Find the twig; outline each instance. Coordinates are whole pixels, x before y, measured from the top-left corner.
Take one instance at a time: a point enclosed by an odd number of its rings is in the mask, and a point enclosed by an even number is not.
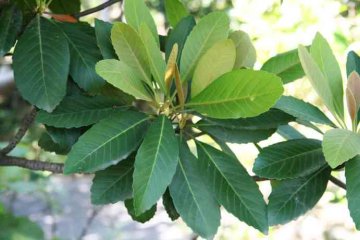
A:
[[[14,138],[10,140],[10,141],[6,147],[0,150],[0,155],[5,155],[12,151],[21,140],[24,136],[27,131],[33,122],[35,118],[37,112],[35,108],[33,108],[24,118],[18,131],[14,137]]]
[[[118,2],[122,2],[122,0],[110,0],[93,8],[88,9],[82,12],[77,13],[73,15],[75,18],[79,18],[102,10]]]
[[[0,158],[0,166],[15,166],[24,168],[32,170],[44,171],[48,171],[54,173],[61,174],[63,173],[64,165],[60,163],[44,162],[45,161],[34,160],[30,160],[23,158],[7,156],[3,156],[1,157]]]
[[[260,176],[252,176],[253,180],[257,182],[263,181],[267,181],[271,180],[271,179],[259,177]]]
[[[102,208],[97,208],[99,209],[93,209],[91,214],[87,220],[83,229],[78,239],[80,240],[84,238],[85,237],[87,233],[89,228],[94,220],[98,215],[101,212]]]
[[[334,184],[345,190],[346,190],[346,184],[340,180],[331,175],[330,174],[329,180]]]

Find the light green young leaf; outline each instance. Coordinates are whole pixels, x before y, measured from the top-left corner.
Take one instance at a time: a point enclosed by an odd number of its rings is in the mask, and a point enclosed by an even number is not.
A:
[[[186,105],[189,108],[194,109],[204,115],[215,118],[223,119],[230,118],[253,117],[265,112],[270,109],[280,97],[283,91],[282,83],[280,78],[272,74],[266,72],[243,69],[239,69],[225,74],[213,82]]]
[[[344,118],[344,114],[343,93],[344,95],[342,77],[339,65],[328,43],[325,39],[321,34],[317,33],[313,42],[310,49],[310,53],[312,57],[317,64],[324,76],[327,81],[327,85],[328,85],[332,94],[333,100],[333,106],[336,114],[342,119]]]
[[[277,179],[295,178],[308,176],[326,164],[322,151],[321,142],[317,140],[309,139],[296,139],[278,143],[262,149],[255,161],[253,172],[257,175],[264,178]]]
[[[235,46],[232,40],[228,39],[226,40],[222,40],[213,45],[209,50],[205,52],[203,56],[200,59],[195,69],[192,81],[191,88],[191,96],[193,97],[197,95],[216,79],[222,75],[232,70],[235,62],[236,52]]]
[[[137,215],[141,214],[147,210],[157,202],[163,194],[170,183],[175,173],[178,162],[179,154],[179,145],[173,129],[172,124],[166,116],[162,115],[157,118],[152,124],[146,134],[145,138],[138,151],[136,157],[135,164],[133,188],[134,194],[134,207]]]
[[[144,0],[125,0],[124,7],[124,12],[126,20],[127,23],[131,26],[138,32],[140,32],[141,24],[143,23],[147,24],[147,25],[152,33],[157,43],[158,46],[159,44],[159,38],[158,36],[156,24],[147,6],[146,5]]]
[[[182,81],[187,81],[191,79],[193,73],[198,61],[203,54],[214,44],[219,41],[227,38],[229,31],[229,18],[225,12],[213,12],[202,18],[196,26],[192,30],[185,44],[182,52],[181,61],[180,68],[181,66],[181,73]]]
[[[348,203],[348,207],[350,212],[350,214],[354,222],[357,229],[359,230],[360,228],[360,207],[359,209],[360,201],[360,193],[359,188],[360,184],[360,180],[359,176],[360,172],[360,157],[358,154],[357,156],[347,162],[346,162],[345,166],[346,186],[346,195]]]
[[[115,23],[112,29],[111,36],[112,43],[114,47],[116,53],[121,60],[125,62],[125,64],[132,68],[141,76],[141,80],[145,81],[149,86],[152,86],[151,79],[151,72],[148,58],[146,49],[144,44],[139,35],[133,28],[128,25],[124,23]]]
[[[234,42],[236,49],[236,59],[234,67],[234,69],[237,69],[245,67],[248,68],[252,68],[254,65],[256,61],[256,52],[255,47],[254,47],[248,34],[242,31],[238,30],[239,31],[232,32],[229,36],[230,39]]]
[[[258,186],[237,159],[230,156],[206,144],[197,142],[198,157],[200,162],[201,175],[205,177],[206,181],[212,192],[214,192],[218,201],[225,209],[244,222],[266,234],[268,231],[268,226],[266,209],[266,205]]]
[[[148,101],[152,100],[151,96],[147,90],[145,89],[143,81],[141,81],[141,77],[131,68],[126,65],[123,61],[119,61],[114,59],[109,59],[100,61],[96,65],[96,72],[109,83],[119,89],[139,99],[142,99]]]
[[[360,154],[360,135],[356,133],[347,130],[341,129],[334,129],[327,131],[324,135],[323,141],[322,145],[325,158],[329,165],[333,168],[335,168],[359,154]]]
[[[286,84],[294,81],[295,80],[302,78],[305,74],[303,69],[301,65],[297,49],[293,49],[295,50],[288,51],[277,55],[271,58],[267,61],[264,64],[261,69],[262,70],[270,72],[275,74],[281,78],[284,84]]]
[[[149,122],[149,117],[142,113],[131,111],[125,111],[112,115],[96,124],[81,136],[70,152],[66,161],[64,171],[65,174],[78,173],[92,173],[116,164],[122,160],[127,158],[140,144],[147,130]]]
[[[159,48],[157,45],[155,40],[150,30],[147,25],[143,23],[140,28],[140,35],[142,39],[145,44],[145,47],[150,65],[151,72],[155,80],[158,84],[163,92],[166,92],[165,81],[164,81],[166,65],[165,61]]]
[[[218,204],[209,190],[207,185],[203,180],[201,172],[198,165],[198,160],[191,152],[186,142],[180,142],[180,159],[175,176],[174,177],[170,186],[170,193],[176,209],[185,223],[195,232],[204,238],[210,238],[214,236],[220,223],[220,212]]]
[[[329,167],[325,166],[310,176],[280,181],[276,184],[274,184],[272,192],[269,197],[268,214],[269,225],[271,226],[279,224],[283,224],[293,220],[302,215],[315,206],[315,205],[320,199],[326,189],[329,177],[331,172]]]
[[[165,3],[165,9],[166,17],[172,27],[175,28],[179,21],[183,18],[189,15],[189,14],[183,3],[179,0],[165,0],[164,5]]]
[[[66,94],[66,89],[67,77],[69,73],[70,57],[69,47],[66,40],[61,32],[52,22],[47,19],[37,15],[26,28],[16,46],[13,58],[14,73],[16,85],[24,99],[25,99],[39,108],[49,112],[53,111]]]
[[[130,157],[127,159],[122,161],[118,164],[110,167],[104,170],[96,172],[93,181],[91,188],[91,200],[92,204],[99,204],[103,205],[106,204],[115,203],[119,201],[123,201],[132,197],[132,177],[134,169],[134,157]]]
[[[335,108],[333,96],[329,85],[327,80],[325,76],[317,64],[308,51],[305,46],[299,46],[299,57],[303,68],[305,72],[313,87],[324,103],[330,111],[334,114],[336,113]]]

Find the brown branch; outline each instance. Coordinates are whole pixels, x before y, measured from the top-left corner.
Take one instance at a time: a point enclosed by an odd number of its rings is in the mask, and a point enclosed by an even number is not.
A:
[[[82,12],[77,13],[73,15],[75,18],[79,18],[102,10],[118,2],[122,2],[122,0],[110,0],[93,8],[88,9]]]
[[[54,173],[61,174],[63,173],[64,165],[60,163],[44,162],[45,161],[34,160],[30,160],[23,158],[7,156],[4,156],[0,157],[0,166],[15,166],[32,170],[44,171],[48,171]]]
[[[31,108],[33,109],[26,115],[22,121],[21,125],[18,131],[14,137],[10,141],[6,147],[0,150],[0,155],[5,155],[12,151],[21,140],[24,136],[27,131],[33,122],[36,116],[37,111],[36,110],[35,108]]]
[[[346,184],[340,180],[331,175],[330,174],[329,180],[334,184],[345,190],[346,190]]]

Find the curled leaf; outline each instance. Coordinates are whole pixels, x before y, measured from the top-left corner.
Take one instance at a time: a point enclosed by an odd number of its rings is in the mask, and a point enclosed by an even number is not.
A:
[[[360,107],[360,78],[359,74],[355,71],[353,71],[349,76],[347,86],[346,93],[348,108],[351,119],[354,121],[357,115],[357,113]]]
[[[175,73],[176,63],[177,58],[178,54],[178,45],[179,44],[175,43],[171,51],[168,61],[165,73],[165,79],[166,89],[169,91],[171,84],[171,80],[172,80]]]

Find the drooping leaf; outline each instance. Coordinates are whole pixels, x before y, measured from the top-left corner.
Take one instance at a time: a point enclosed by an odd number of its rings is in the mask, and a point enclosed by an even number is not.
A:
[[[148,221],[154,216],[157,209],[157,208],[156,204],[152,206],[149,210],[145,211],[143,214],[137,215],[135,213],[134,204],[134,200],[132,199],[128,199],[123,203],[125,203],[125,207],[127,208],[129,214],[133,220],[142,223],[144,223]]]
[[[190,150],[185,142],[180,142],[180,159],[176,173],[170,186],[170,193],[176,209],[185,223],[195,232],[205,238],[211,238],[217,231],[217,229],[220,224],[220,211],[217,203],[213,196],[209,191],[206,183],[202,180],[202,175],[197,163],[198,161],[190,151]]]
[[[248,129],[239,127],[239,128],[232,126],[227,127],[225,126],[219,125],[215,122],[204,120],[202,120],[196,124],[196,127],[202,131],[223,141],[231,143],[239,143],[237,144],[257,142],[269,138],[272,134],[276,132],[276,128],[274,129]]]
[[[171,182],[176,170],[179,154],[179,147],[171,122],[166,116],[162,115],[155,120],[150,127],[137,153],[135,163],[133,188],[134,194],[134,206],[136,214],[141,214],[147,210],[158,201],[164,193],[167,187]]]
[[[182,52],[180,68],[181,72],[182,81],[187,81],[191,79],[193,73],[198,61],[203,54],[214,44],[219,41],[227,38],[229,30],[229,19],[224,12],[213,12],[202,18],[199,22],[193,29],[189,35],[186,41]]]
[[[278,127],[277,133],[283,137],[284,138],[288,140],[293,139],[298,139],[307,138],[303,135],[293,127],[289,125],[283,125]]]
[[[356,71],[359,75],[360,73],[360,57],[353,51],[351,51],[348,53],[346,65],[347,76],[348,76],[354,71]]]
[[[200,162],[202,175],[205,175],[206,180],[212,192],[214,192],[219,203],[225,207],[225,209],[249,225],[254,227],[264,233],[268,233],[268,227],[266,209],[266,205],[258,186],[237,159],[225,154],[222,152],[208,145],[198,142],[197,143],[198,157]]]
[[[72,24],[70,23],[57,23],[62,30],[70,47],[71,62],[70,69],[70,74],[72,78],[80,87],[86,91],[96,92],[106,83],[101,77],[96,74],[95,69],[95,64],[102,59],[101,53],[97,45],[94,29],[88,25],[83,23]]]
[[[274,75],[263,71],[256,71],[244,69],[240,69],[224,74],[213,82],[205,89],[188,103],[187,107],[194,109],[204,115],[215,118],[223,119],[230,118],[253,117],[267,111],[280,97],[283,91],[281,79]]]
[[[146,50],[144,44],[141,39],[139,35],[133,28],[126,24],[122,23],[114,23],[111,33],[111,39],[116,53],[120,59],[126,63],[130,67],[134,69],[141,76],[142,80],[146,82],[150,87],[151,85],[150,68]],[[138,0],[134,1],[138,3]]]
[[[222,75],[232,70],[235,62],[235,46],[232,40],[221,40],[215,44],[208,50],[204,54],[200,59],[195,69],[194,74],[191,85],[191,96],[194,97],[207,87],[211,83]]]
[[[325,166],[312,175],[305,177],[287,180],[283,180],[274,185],[269,198],[268,211],[268,215],[269,225],[271,226],[279,224],[283,224],[293,220],[302,215],[314,207],[321,197],[326,189],[330,173],[330,168]]]
[[[342,77],[339,65],[328,43],[325,39],[321,34],[317,33],[313,42],[311,46],[310,51],[312,57],[317,64],[321,71],[324,75],[327,81],[327,85],[328,85],[332,94],[334,110],[342,120],[344,116],[343,93],[343,86]]]
[[[95,19],[95,30],[97,42],[97,44],[101,52],[104,59],[117,59],[117,56],[111,42],[111,30],[113,25],[111,23],[103,21],[99,19]]]
[[[13,215],[5,213],[0,213],[0,228],[2,229],[0,232],[0,239],[5,240],[35,240],[44,239],[44,234],[42,230],[38,225],[31,221],[27,218],[23,217],[14,217]]]
[[[16,38],[21,29],[22,23],[22,14],[20,10],[14,5],[4,6],[0,13],[0,57],[3,57],[13,46],[15,44]]]
[[[357,156],[347,162],[346,162],[345,166],[346,186],[346,195],[348,203],[348,207],[350,212],[350,214],[354,222],[357,229],[360,229],[360,211],[359,207],[360,201],[360,194],[359,190],[360,182],[359,174],[360,168],[360,157],[358,154]]]
[[[71,150],[67,149],[67,146],[62,146],[59,144],[53,141],[53,140],[48,133],[46,133],[46,132],[42,134],[38,142],[38,146],[42,149],[49,152],[53,152],[60,155],[65,155]]]
[[[73,0],[69,1],[63,0],[52,0],[50,5],[49,6],[50,10],[54,13],[59,14],[72,14],[80,12],[81,4],[80,0]]]
[[[153,35],[153,36],[159,46],[159,41],[156,24],[149,10],[146,5],[144,0],[125,0],[124,9],[125,16],[127,23],[131,26],[138,32],[140,32],[141,25],[142,23],[146,23]]]
[[[294,140],[290,140],[278,143],[262,149],[259,154],[254,163],[253,172],[257,175],[264,178],[277,179],[281,180],[282,179],[304,177],[310,175],[325,165],[326,163],[324,156],[322,152],[321,141],[310,139],[296,139]]]
[[[236,58],[234,66],[234,69],[237,69],[245,67],[248,68],[252,68],[254,65],[256,61],[256,52],[255,47],[254,47],[248,34],[242,31],[238,30],[239,31],[232,32],[229,36],[230,39],[234,42],[236,49]]]
[[[132,197],[132,177],[134,169],[134,158],[130,156],[128,159],[122,161],[116,165],[108,168],[104,170],[96,172],[93,181],[91,189],[91,200],[92,204],[106,204],[115,203],[119,201],[123,201]]]
[[[165,0],[164,5],[165,3],[165,9],[166,17],[172,27],[175,28],[180,21],[189,14],[183,3],[179,0]]]
[[[65,97],[61,103],[52,113],[48,113],[44,111],[39,111],[36,118],[37,122],[39,122],[51,126],[59,128],[76,128],[91,125],[109,116],[110,114],[121,111],[126,110],[127,107],[123,107],[119,106],[118,101],[112,98],[100,96],[91,97],[80,95]]]
[[[323,101],[324,103],[327,107],[332,113],[336,113],[334,104],[333,103],[333,98],[331,90],[329,85],[324,75],[318,65],[304,46],[299,46],[299,56],[303,69],[311,83],[312,86]]]
[[[147,101],[151,101],[152,99],[151,95],[145,87],[144,83],[141,79],[141,75],[138,75],[136,71],[125,64],[124,61],[121,61],[113,59],[108,59],[100,61],[96,65],[96,72],[109,83],[115,87],[139,99],[142,99]]]
[[[340,165],[354,157],[360,153],[360,135],[356,133],[347,130],[341,129],[334,129],[327,131],[324,135],[322,146],[325,157],[326,160],[331,167],[334,168]]]
[[[169,217],[172,221],[174,221],[180,217],[180,216],[175,207],[171,196],[170,193],[169,189],[167,189],[163,195],[163,204],[166,211]]]
[[[177,25],[170,33],[169,37],[166,43],[165,52],[165,57],[167,62],[174,45],[177,44],[178,46],[178,53],[177,62],[180,67],[180,62],[182,51],[188,36],[196,24],[194,17],[190,16],[183,18]]]
[[[282,96],[277,102],[274,107],[283,111],[299,119],[316,123],[325,124],[331,126],[335,126],[329,118],[319,109],[313,105],[296,98],[289,96]]]
[[[70,57],[69,50],[66,40],[54,24],[50,21],[37,15],[27,27],[18,42],[15,49],[13,60],[14,73],[16,85],[23,97],[31,103],[35,105],[39,108],[51,112],[57,106],[66,94],[66,87],[67,77],[69,70]]]
[[[65,174],[78,173],[86,172],[87,173],[95,172],[116,164],[130,155],[140,144],[148,126],[148,117],[144,114],[132,111],[125,111],[114,114],[98,123],[81,136],[70,152],[66,161],[64,170]]]
[[[159,85],[163,92],[166,92],[165,82],[164,80],[166,65],[161,52],[148,26],[144,23],[142,23],[140,29],[140,34],[141,38],[145,44],[145,47],[150,65],[150,69],[153,76],[157,84]]]
[[[265,62],[261,69],[262,70],[270,72],[275,74],[281,78],[284,84],[292,82],[295,80],[302,78],[305,74],[303,68],[302,68],[297,49],[295,49],[290,51],[279,54],[271,58]]]

